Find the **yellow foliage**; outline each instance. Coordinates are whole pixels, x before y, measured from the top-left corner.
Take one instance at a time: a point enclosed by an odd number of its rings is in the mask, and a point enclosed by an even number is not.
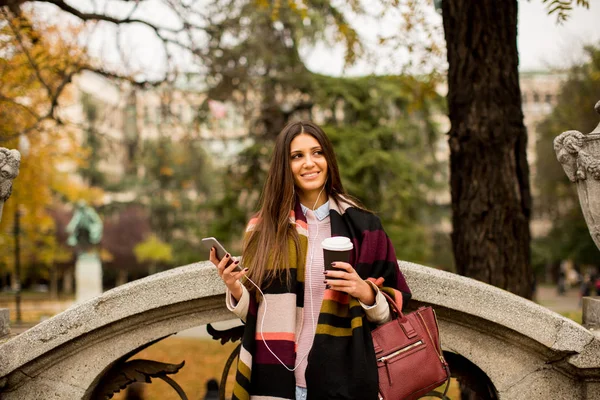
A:
[[[83,152],[78,147],[76,129],[67,125],[56,124],[51,118],[42,119],[51,109],[54,96],[59,107],[67,106],[71,98],[67,84],[65,91],[60,89],[65,83],[65,77],[75,73],[85,56],[85,52],[76,45],[77,29],[63,25],[59,27],[40,22],[34,15],[25,14],[23,18],[14,18],[7,12],[0,13],[0,117],[0,146],[19,150],[18,135],[24,132],[29,142],[29,148],[21,157],[20,173],[13,183],[13,192],[5,205],[0,227],[0,270],[14,267],[14,228],[16,209],[20,211],[20,231],[21,261],[25,271],[29,265],[50,265],[55,262],[63,262],[71,258],[71,251],[60,246],[56,239],[55,225],[49,211],[58,200],[71,201],[83,199],[93,203],[103,196],[99,190],[91,190],[82,183],[74,180],[68,173],[81,164]]]
[[[135,246],[134,251],[137,261],[141,263],[146,262],[154,263],[157,262],[169,262],[173,259],[172,250],[170,245],[161,241],[156,235],[150,235],[145,241]]]
[[[108,263],[113,261],[114,260],[114,256],[106,249],[100,249],[100,258],[103,263]]]
[[[162,166],[160,169],[160,175],[165,176],[172,176],[174,172],[173,168],[172,168],[168,166]]]

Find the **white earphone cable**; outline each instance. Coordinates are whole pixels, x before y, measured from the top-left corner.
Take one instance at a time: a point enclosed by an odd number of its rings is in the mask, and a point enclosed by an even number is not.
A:
[[[262,296],[264,304],[264,311],[260,330],[261,338],[265,346],[268,350],[288,371],[293,372],[295,371],[309,354],[309,351],[299,360],[293,368],[289,368],[271,349],[268,345],[264,337],[264,324],[267,313],[267,301],[265,296],[261,289],[250,279],[246,278],[255,286]],[[313,296],[312,287],[310,280],[311,272],[306,270],[312,266],[314,254],[314,247],[315,243],[313,242],[312,246],[309,245],[310,256],[309,257],[310,261],[308,265],[305,265],[305,277],[307,277],[310,294],[310,313],[312,318],[313,332],[313,337],[316,335],[316,324],[313,307]],[[326,185],[324,184],[313,206],[312,212],[314,212],[319,199]],[[318,239],[319,229],[319,225],[317,222],[317,230],[314,241]]]

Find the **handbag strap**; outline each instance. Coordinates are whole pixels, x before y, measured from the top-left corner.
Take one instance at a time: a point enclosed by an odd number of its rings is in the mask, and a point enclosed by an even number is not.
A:
[[[451,377],[450,372],[442,352],[441,347],[441,342],[438,334],[438,346],[434,346],[434,348],[439,357],[442,364],[447,373],[448,378],[445,389],[443,395],[445,397],[448,391]],[[434,343],[431,333],[422,315],[417,311],[417,314],[421,320],[426,329],[428,335],[432,343]],[[434,314],[435,317],[435,310],[432,310]],[[437,323],[437,316],[436,318],[436,325]]]

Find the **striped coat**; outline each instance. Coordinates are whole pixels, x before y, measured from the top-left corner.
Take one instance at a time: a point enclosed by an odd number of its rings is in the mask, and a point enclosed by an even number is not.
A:
[[[296,362],[296,339],[299,335],[302,324],[304,297],[304,272],[308,244],[306,219],[301,210],[300,203],[296,201],[296,206],[290,215],[290,223],[294,224],[300,239],[300,259],[296,259],[296,251],[290,250],[290,271],[292,284],[288,287],[285,278],[262,289],[267,300],[258,302],[256,296],[251,296],[232,398],[242,400],[248,399],[257,400],[295,399],[295,381],[293,369]],[[377,370],[371,335],[372,325],[367,321],[364,310],[356,299],[344,293],[332,290],[326,290],[318,319],[314,343],[309,355],[306,379],[309,399],[329,399],[366,400],[377,399]],[[331,236],[348,236],[355,246],[349,262],[362,278],[374,281],[401,306],[410,298],[410,291],[398,266],[394,249],[382,226],[378,217],[344,202],[338,203],[330,197]],[[256,220],[251,220],[246,233],[253,231]],[[286,369],[271,352],[272,351],[290,370]],[[267,342],[269,349],[264,345],[263,338]]]

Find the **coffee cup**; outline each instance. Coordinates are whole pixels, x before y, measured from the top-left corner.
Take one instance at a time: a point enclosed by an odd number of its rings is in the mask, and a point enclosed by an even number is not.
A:
[[[334,262],[344,262],[348,263],[350,260],[351,253],[353,249],[353,245],[350,239],[346,237],[338,236],[324,239],[321,243],[323,249],[325,270],[337,270],[331,264]]]

